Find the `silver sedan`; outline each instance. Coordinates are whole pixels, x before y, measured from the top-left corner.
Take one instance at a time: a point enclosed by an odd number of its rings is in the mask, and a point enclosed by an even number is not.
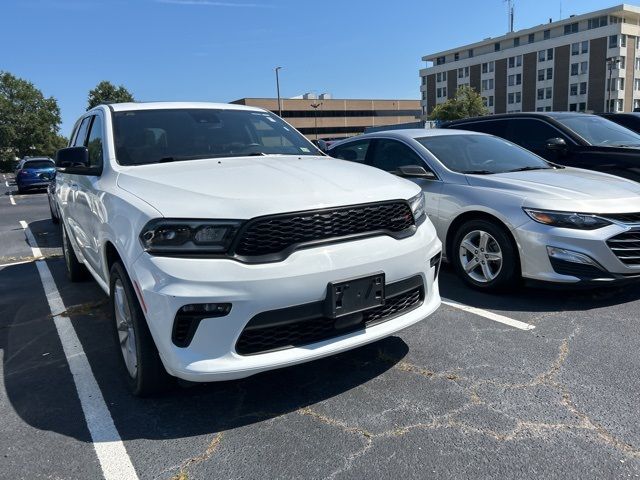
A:
[[[512,143],[494,136],[466,131],[417,129],[388,131],[362,135],[333,145],[327,153],[334,157],[370,165],[410,179],[422,187],[425,194],[425,208],[445,247],[444,254],[462,278],[473,287],[486,290],[503,289],[516,285],[521,278],[548,282],[605,284],[640,278],[640,183],[596,172],[555,165]]]

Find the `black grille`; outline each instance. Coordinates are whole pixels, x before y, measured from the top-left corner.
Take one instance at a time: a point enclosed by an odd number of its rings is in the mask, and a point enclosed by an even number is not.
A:
[[[621,262],[628,266],[633,266],[640,265],[640,231],[635,231],[631,231],[625,232],[613,237],[606,242],[608,246]]]
[[[601,214],[602,217],[621,222],[626,223],[640,223],[640,213],[625,213],[623,214]]]
[[[413,287],[409,290],[386,298],[385,305],[367,310],[363,312],[360,321],[345,328],[335,327],[340,324],[340,319],[327,318],[321,314],[306,317],[302,319],[296,318],[279,323],[271,323],[260,328],[251,325],[260,316],[285,317],[289,314],[286,310],[295,311],[297,315],[303,309],[316,307],[312,305],[293,307],[275,312],[266,312],[252,319],[240,336],[236,344],[237,353],[243,355],[249,355],[302,346],[339,336],[387,321],[398,315],[403,314],[420,306],[425,299],[424,288],[420,277],[420,285]]]
[[[350,236],[383,233],[395,236],[404,232],[411,232],[415,223],[410,207],[406,201],[389,202],[285,214],[258,218],[248,222],[241,232],[234,249],[236,255],[252,257],[278,254],[299,245],[313,243]]]
[[[551,264],[555,272],[564,275],[574,276],[580,279],[586,280],[600,278],[609,278],[612,276],[593,265],[588,265],[565,261],[554,258],[550,258]]]

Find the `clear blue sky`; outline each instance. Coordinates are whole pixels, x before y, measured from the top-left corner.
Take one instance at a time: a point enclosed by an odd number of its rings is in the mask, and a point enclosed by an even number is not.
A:
[[[502,0],[321,0],[0,0],[0,16],[3,26],[0,44],[0,69],[31,81],[47,95],[57,97],[61,108],[63,121],[61,133],[68,135],[74,121],[86,108],[88,91],[103,79],[125,85],[138,100],[167,100],[230,101],[247,96],[275,96],[274,66],[281,65],[281,93],[286,97],[310,91],[331,93],[338,98],[419,98],[419,71],[422,55],[505,33],[507,28],[506,3]],[[525,28],[560,18],[560,0],[516,0],[516,29]],[[562,17],[620,4],[612,0],[562,0]]]

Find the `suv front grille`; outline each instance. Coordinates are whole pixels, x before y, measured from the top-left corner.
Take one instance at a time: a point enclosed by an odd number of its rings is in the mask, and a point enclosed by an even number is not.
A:
[[[391,235],[397,238],[410,235],[415,229],[415,221],[408,202],[404,201],[387,202],[283,214],[262,217],[251,220],[243,227],[233,248],[235,255],[243,257],[273,256],[278,257],[300,245],[307,244],[315,244],[341,238],[381,234]]]
[[[425,290],[422,277],[418,276],[386,285],[388,295],[384,305],[363,311],[360,321],[345,327],[340,327],[340,319],[327,318],[323,313],[323,302],[319,302],[291,307],[274,311],[264,312],[253,317],[241,334],[236,344],[236,352],[241,355],[251,355],[307,345],[339,336],[385,322],[419,307],[424,302]]]
[[[620,234],[608,240],[607,244],[612,251],[622,263],[628,266],[640,266],[640,230],[632,230]]]

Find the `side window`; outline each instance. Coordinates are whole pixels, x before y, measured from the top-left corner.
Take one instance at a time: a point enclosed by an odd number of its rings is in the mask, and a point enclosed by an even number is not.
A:
[[[515,119],[511,121],[508,139],[517,144],[529,150],[540,150],[544,149],[547,142],[550,138],[562,138],[568,142],[568,140],[560,131],[548,124],[540,120],[530,119]]]
[[[408,146],[396,140],[382,139],[376,141],[375,149],[370,161],[371,165],[389,172],[396,172],[400,166],[416,165],[425,166],[425,162]]]
[[[77,131],[73,144],[73,146],[81,146],[85,145],[85,142],[89,125],[92,117],[85,117],[82,121]]]
[[[370,144],[370,140],[363,140],[359,141],[355,141],[329,150],[328,154],[335,158],[356,162],[360,163],[364,163],[366,158],[367,153]]]
[[[90,167],[101,167],[103,163],[103,142],[102,121],[99,115],[94,116],[87,142],[87,145],[89,157],[89,163]]]
[[[500,120],[491,120],[489,121],[484,121],[474,122],[457,125],[452,126],[452,128],[472,131],[490,134],[496,136],[505,138],[507,132],[506,125],[507,125],[506,121]]]

